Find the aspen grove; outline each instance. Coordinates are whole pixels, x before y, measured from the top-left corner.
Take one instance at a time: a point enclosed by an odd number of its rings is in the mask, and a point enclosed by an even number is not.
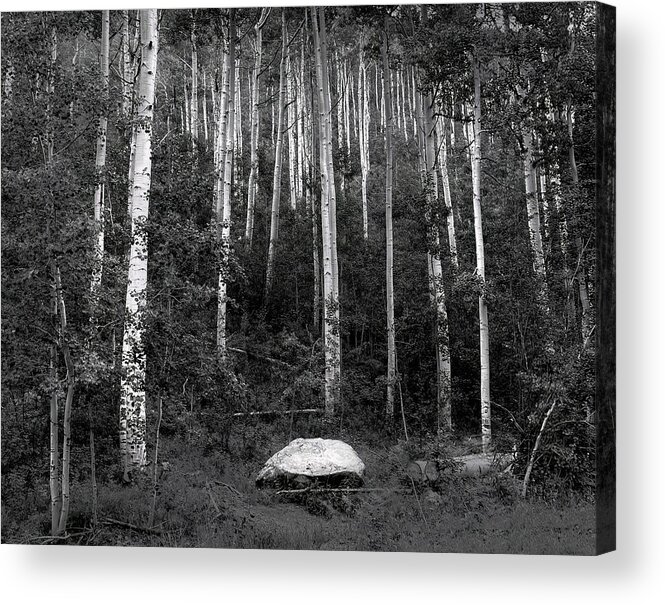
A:
[[[3,541],[41,536],[65,540],[84,528],[134,525],[152,540],[176,524],[166,495],[177,465],[196,458],[195,468],[218,468],[239,495],[253,489],[252,474],[277,446],[299,436],[342,438],[363,451],[406,452],[410,459],[450,461],[460,454],[511,453],[515,498],[551,499],[571,494],[587,503],[593,501],[595,436],[596,192],[595,86],[598,13],[594,3],[498,4],[241,8],[8,13],[2,15],[2,450]],[[202,507],[223,520],[224,502],[211,479],[200,483]],[[113,503],[131,493],[146,506],[132,518]],[[221,541],[223,545],[256,547],[256,542]],[[424,510],[413,508],[415,524]]]

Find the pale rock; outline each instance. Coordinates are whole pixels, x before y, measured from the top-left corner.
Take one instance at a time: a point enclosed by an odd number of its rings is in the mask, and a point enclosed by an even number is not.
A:
[[[258,474],[256,481],[258,486],[271,485],[279,486],[288,485],[306,486],[314,480],[331,485],[341,484],[358,486],[362,484],[365,465],[351,446],[338,440],[315,438],[311,439],[297,438],[270,458]]]

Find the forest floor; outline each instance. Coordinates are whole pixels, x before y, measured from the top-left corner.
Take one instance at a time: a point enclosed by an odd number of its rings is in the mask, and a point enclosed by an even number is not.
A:
[[[517,482],[507,474],[481,477],[452,476],[438,484],[436,497],[417,488],[405,477],[403,459],[399,448],[360,442],[347,435],[343,438],[354,447],[367,466],[365,487],[372,492],[279,494],[274,490],[258,490],[253,480],[267,458],[298,435],[259,434],[255,431],[245,435],[229,452],[212,451],[175,437],[162,440],[159,459],[167,463],[159,480],[152,527],[148,527],[153,500],[153,467],[136,483],[125,487],[112,480],[99,481],[98,524],[91,527],[90,482],[84,473],[73,481],[68,537],[60,543],[92,545],[273,549],[550,554],[572,555],[594,554],[594,504],[567,497],[551,501],[519,498]],[[3,543],[48,544],[48,484],[19,503],[3,497],[2,536]],[[4,495],[13,491],[5,482]]]

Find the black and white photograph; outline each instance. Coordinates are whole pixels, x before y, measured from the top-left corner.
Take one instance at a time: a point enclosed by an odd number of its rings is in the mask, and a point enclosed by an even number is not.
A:
[[[510,2],[506,3],[197,7],[19,11],[1,13],[2,155],[2,543],[29,545],[536,555],[600,555],[616,549],[615,261],[616,165],[615,7],[596,2]]]

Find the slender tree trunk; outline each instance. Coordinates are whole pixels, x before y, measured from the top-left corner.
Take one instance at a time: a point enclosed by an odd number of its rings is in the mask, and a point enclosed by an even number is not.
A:
[[[49,466],[49,478],[51,513],[51,534],[55,536],[59,531],[59,524],[62,507],[62,497],[59,468],[59,417],[57,340],[53,335],[53,340],[49,348],[49,378],[51,382],[50,415],[49,438],[50,445]],[[52,169],[53,155],[53,126],[52,121],[55,72],[57,60],[57,32],[55,26],[51,30],[50,49],[51,53],[49,69],[46,82],[46,122],[44,136],[46,147],[46,170],[50,174]],[[51,317],[51,329],[54,335],[58,333],[58,307],[56,265],[53,257],[50,266],[52,284]],[[49,241],[52,232],[51,227],[55,212],[52,205],[51,210],[51,218],[47,226],[47,234]]]
[[[591,311],[590,298],[588,293],[584,245],[581,237],[578,232],[579,230],[575,228],[574,243],[578,267],[574,277],[577,282],[581,308],[582,308],[581,327],[582,342],[586,342],[591,332]],[[573,132],[573,110],[570,103],[567,108],[567,121],[569,141],[569,159],[571,178],[573,186],[575,190],[579,189],[579,179],[576,161]],[[577,227],[578,220],[574,220],[574,226]]]
[[[323,243],[324,287],[324,340],[325,362],[325,414],[328,419],[333,416],[340,400],[341,354],[339,331],[339,305],[337,272],[335,184],[332,157],[332,124],[329,84],[327,68],[327,53],[325,35],[325,18],[323,10],[312,7],[311,12],[315,49],[317,79],[318,83],[320,122],[320,163],[322,179],[321,192],[321,212]]]
[[[476,272],[480,287],[479,304],[480,348],[480,402],[482,443],[484,453],[488,453],[491,442],[490,374],[489,359],[489,336],[488,313],[485,297],[485,269],[484,242],[482,225],[481,186],[481,105],[480,62],[474,55],[473,60],[474,92],[473,130],[472,147],[472,174],[473,192],[474,226],[476,246],[476,259],[477,265]]]
[[[534,166],[534,146],[532,132],[524,128],[523,135],[524,155],[523,159],[528,223],[530,239],[533,257],[533,267],[539,286],[538,299],[540,304],[547,308],[547,285],[544,254],[541,232],[540,215],[537,192],[536,170]]]
[[[191,63],[192,79],[191,102],[190,118],[191,122],[191,132],[193,139],[194,149],[199,138],[198,95],[198,55],[196,29],[194,19],[194,11],[192,11],[191,46]]]
[[[95,167],[98,180],[95,189],[93,206],[94,210],[94,221],[97,232],[97,240],[94,247],[93,268],[90,287],[91,291],[91,311],[90,316],[92,328],[96,330],[96,318],[99,293],[102,278],[104,246],[104,206],[107,118],[109,95],[109,32],[110,18],[109,11],[102,11],[102,31],[100,57],[100,66],[103,95],[106,107],[99,119],[99,126],[97,139]],[[93,526],[97,524],[97,491],[95,453],[94,428],[90,397],[88,397],[88,411],[90,460],[91,473]]]
[[[426,218],[428,226],[428,249],[431,266],[431,287],[436,316],[435,342],[437,359],[437,434],[442,435],[452,432],[451,399],[451,368],[449,346],[449,333],[440,249],[438,185],[437,187],[435,131],[433,112],[433,101],[430,93],[427,97],[423,97],[423,117],[425,174],[426,178],[425,184],[427,205]]]
[[[240,169],[243,150],[242,121],[242,91],[240,71],[240,60],[239,57],[236,61],[235,72],[236,86],[235,91],[236,97],[235,106],[236,124],[235,128],[236,152],[235,156],[239,159],[236,164]]]
[[[269,244],[264,299],[264,305],[267,305],[273,282],[275,260],[279,234],[279,223],[281,188],[282,156],[284,129],[284,116],[286,88],[286,79],[285,68],[287,56],[287,29],[285,11],[282,9],[282,46],[279,70],[279,91],[278,112],[277,131],[275,151],[275,159],[273,179],[273,188],[270,237]]]
[[[363,37],[361,33],[361,44],[359,65],[358,86],[358,110],[362,114],[359,120],[359,141],[361,172],[362,205],[363,227],[363,238],[367,243],[369,230],[368,219],[368,206],[367,191],[368,177],[370,168],[369,155],[369,125],[370,121],[369,102],[369,88],[367,82],[367,71],[364,56]]]
[[[296,171],[297,161],[296,156],[297,152],[296,139],[296,116],[294,76],[294,67],[290,57],[287,53],[286,62],[286,96],[287,122],[286,126],[288,147],[290,201],[292,210],[295,212],[297,207],[297,198]]]
[[[94,211],[94,223],[97,235],[93,253],[93,268],[91,282],[91,290],[94,299],[98,295],[98,291],[101,284],[102,274],[102,262],[104,251],[104,217],[103,212],[104,202],[106,151],[108,98],[109,88],[109,26],[110,20],[109,11],[102,11],[102,30],[100,60],[102,91],[105,106],[99,118],[97,136],[96,148],[95,169],[97,182],[95,188],[93,205]]]
[[[221,245],[222,257],[218,270],[218,303],[217,326],[217,352],[219,357],[225,359],[227,352],[226,337],[227,313],[227,273],[231,248],[231,228],[232,218],[231,214],[233,167],[235,132],[235,87],[236,21],[235,8],[229,8],[229,48],[227,57],[228,89],[227,96],[228,110],[226,140],[226,147],[224,155],[224,171],[223,208],[221,230]]]
[[[124,116],[128,118],[132,114],[133,76],[130,53],[129,32],[129,12],[123,9],[122,14],[123,19],[122,30],[121,48],[122,70],[122,112]]]
[[[317,133],[317,127],[315,123],[315,92],[311,69],[308,70],[310,94],[310,111],[304,125],[306,139],[309,143],[308,154],[306,151],[307,176],[306,197],[307,207],[311,209],[312,231],[313,275],[314,280],[313,297],[313,322],[316,333],[320,334],[321,308],[321,267],[316,205],[315,185],[316,181],[315,170],[314,151],[318,148]],[[303,36],[302,67],[302,85],[304,91],[304,56],[305,36]],[[305,9],[305,28],[307,23],[307,9]]]
[[[228,116],[229,98],[229,54],[223,51],[222,56],[222,82],[220,91],[219,114],[217,121],[216,135],[214,153],[215,175],[216,173],[214,196],[214,211],[213,215],[215,218],[217,239],[221,242],[222,228],[224,217],[224,175],[227,145]]]
[[[304,121],[305,92],[304,69],[305,56],[304,55],[304,32],[303,34],[303,42],[301,49],[299,76],[296,86],[295,98],[296,104],[296,132],[297,136],[296,175],[296,187],[297,199],[301,202],[304,196],[303,187],[303,177],[305,169],[305,144]],[[304,215],[309,211],[306,207]]]
[[[132,232],[125,311],[125,321],[123,341],[120,411],[120,450],[124,476],[127,480],[134,469],[144,469],[146,462],[146,409],[145,381],[146,363],[144,337],[147,276],[147,235],[145,224],[148,217],[151,176],[151,146],[158,44],[157,9],[140,10],[141,34],[141,72],[139,78],[139,88],[132,193]]]
[[[204,141],[207,149],[209,137],[208,125],[207,106],[207,94],[206,73],[203,69],[203,91],[202,115],[203,121]]]
[[[328,72],[328,60],[327,39],[325,19],[325,11],[324,7],[319,7],[319,16],[324,97],[325,101],[327,119],[326,124],[328,133],[327,140],[328,144],[326,156],[328,167],[328,180],[330,211],[329,217],[330,227],[330,238],[333,284],[333,303],[330,308],[333,312],[334,360],[333,372],[334,376],[334,394],[336,409],[341,402],[341,349],[339,281],[338,256],[337,250],[336,207],[336,189],[335,174],[333,162],[333,142],[330,80]],[[341,187],[342,191],[344,186],[342,177]]]
[[[449,249],[451,265],[456,272],[459,268],[454,215],[450,187],[448,167],[448,149],[446,133],[443,126],[443,122],[440,118],[438,122],[437,135],[437,146],[439,150],[439,168],[442,184],[446,212],[445,221],[447,229]]]
[[[259,87],[259,81],[262,58],[262,30],[271,9],[263,8],[259,21],[255,26],[255,61],[252,73],[252,94],[251,99],[252,107],[250,123],[250,172],[248,184],[248,195],[245,237],[246,247],[251,250],[253,241],[255,204],[258,185],[258,171],[259,167],[258,156],[258,146],[260,127],[260,121],[259,104],[260,100]]]
[[[382,46],[382,53],[384,82],[385,129],[386,160],[385,195],[386,253],[386,299],[387,321],[387,391],[385,412],[387,421],[391,423],[394,418],[394,408],[396,373],[396,356],[394,308],[393,265],[393,234],[392,211],[393,175],[393,118],[390,79],[390,68],[388,54],[388,39],[389,17],[386,13],[384,20],[384,26]]]
[[[67,387],[63,420],[62,468],[61,481],[61,506],[58,527],[58,535],[65,532],[69,513],[70,501],[70,476],[71,454],[71,417],[75,384],[74,364],[71,357],[68,338],[67,318],[60,271],[56,264],[55,270],[56,282],[56,296],[60,321],[60,347],[62,351],[66,369],[66,383]]]

